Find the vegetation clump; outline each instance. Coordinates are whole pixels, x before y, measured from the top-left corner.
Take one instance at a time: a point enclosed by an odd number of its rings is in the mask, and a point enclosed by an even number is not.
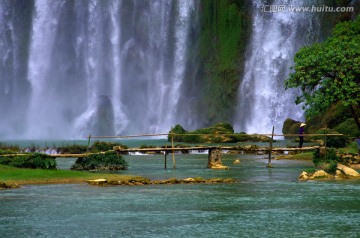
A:
[[[123,170],[127,169],[128,165],[126,161],[122,156],[117,153],[113,151],[108,151],[104,153],[90,154],[89,156],[81,158],[78,158],[75,163],[72,167],[71,169],[74,170],[93,170],[97,171],[102,170]]]
[[[57,151],[62,154],[83,154],[87,152],[95,153],[107,151],[112,150],[114,146],[120,146],[124,148],[127,148],[127,146],[123,145],[120,143],[109,142],[103,141],[96,141],[89,147],[85,145],[73,144],[74,145],[63,146],[59,148],[57,148]]]
[[[114,146],[119,146],[123,148],[128,148],[128,146],[124,145],[123,145],[120,143],[109,142],[103,141],[97,141],[90,147],[90,151],[94,153],[99,152],[107,151],[112,150]]]
[[[10,154],[19,152],[20,150],[19,146],[15,145],[11,145],[4,143],[0,142],[0,154]]]
[[[230,123],[222,122],[214,125],[210,127],[205,128],[201,128],[193,131],[186,131],[181,125],[177,125],[169,132],[168,141],[170,141],[173,139],[174,142],[197,143],[232,143],[252,141],[253,142],[268,142],[271,140],[269,137],[258,135],[249,135],[243,132],[239,133],[235,133],[233,127]]]
[[[332,35],[326,41],[301,48],[295,55],[293,71],[285,82],[285,88],[300,88],[302,93],[297,97],[295,102],[298,104],[302,103],[308,118],[314,117],[324,112],[336,104],[340,105],[348,110],[359,131],[360,131],[360,113],[359,109],[360,99],[360,69],[359,65],[360,59],[360,15],[353,21],[342,22],[336,25]]]
[[[34,153],[32,154],[17,155],[11,156],[0,156],[0,164],[12,166],[20,168],[42,169],[56,169],[57,164],[55,158],[52,157],[46,154]]]

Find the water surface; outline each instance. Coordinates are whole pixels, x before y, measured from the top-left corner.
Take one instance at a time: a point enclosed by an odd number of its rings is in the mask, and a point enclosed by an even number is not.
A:
[[[20,189],[0,191],[0,237],[341,237],[359,237],[360,229],[358,225],[360,221],[360,180],[334,181],[298,182],[297,177],[302,170],[310,168],[312,163],[304,161],[273,161],[274,168],[270,169],[266,168],[267,161],[264,156],[246,155],[224,155],[224,164],[230,166],[230,170],[206,170],[207,154],[175,155],[177,169],[173,170],[171,156],[168,156],[168,169],[164,171],[164,155],[142,156],[125,156],[130,165],[128,170],[119,173],[141,175],[152,179],[181,178],[200,176],[205,178],[220,177],[234,177],[239,182],[232,184],[199,184],[131,186],[98,187],[85,184],[26,186]],[[75,159],[59,159],[58,166],[67,170]],[[239,165],[233,165],[232,162],[238,158],[242,161]]]

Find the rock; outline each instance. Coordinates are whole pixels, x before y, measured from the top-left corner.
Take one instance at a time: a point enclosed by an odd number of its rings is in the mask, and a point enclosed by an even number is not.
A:
[[[107,183],[107,179],[98,179],[94,180],[87,180],[86,182],[90,184],[91,185],[103,185]]]
[[[337,166],[337,170],[341,171],[341,172],[347,176],[354,177],[359,177],[360,175],[358,172],[353,169],[348,167],[341,164],[338,164]]]
[[[235,164],[240,164],[240,160],[238,159],[237,159],[232,163]]]
[[[196,183],[205,183],[206,182],[205,179],[204,179],[201,177],[195,177],[194,179]]]
[[[327,178],[331,178],[334,176],[332,176],[324,171],[325,170],[319,170],[317,171],[309,178],[314,179],[318,179]]]
[[[15,183],[16,184],[7,184],[3,182],[0,182],[0,190],[8,189],[19,188],[21,187],[19,185]]]
[[[310,178],[307,172],[304,171],[299,175],[298,180],[304,181],[309,179]]]
[[[227,178],[222,181],[225,183],[234,183],[235,181],[235,180],[231,178]]]
[[[353,164],[352,163],[351,168],[356,170],[360,170],[360,164]]]
[[[223,179],[219,178],[214,178],[210,179],[206,182],[211,183],[222,183],[223,181]]]
[[[336,170],[335,177],[337,179],[344,179],[348,177],[344,174],[344,173],[339,170]]]
[[[214,164],[216,165],[213,165],[209,168],[214,169],[223,169],[227,170],[230,168],[227,166],[222,165],[218,164]]]
[[[183,182],[188,183],[195,182],[195,179],[193,178],[186,178],[182,180]]]

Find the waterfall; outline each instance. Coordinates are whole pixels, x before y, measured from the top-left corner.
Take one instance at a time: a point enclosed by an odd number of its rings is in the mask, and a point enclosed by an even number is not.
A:
[[[18,1],[5,0],[0,3],[0,20],[5,23],[0,26],[1,79],[0,94],[0,110],[8,116],[0,119],[0,138],[82,138],[90,135],[114,135],[138,133],[159,133],[168,132],[173,125],[180,123],[187,125],[187,119],[192,115],[178,109],[179,102],[191,105],[187,100],[186,82],[195,80],[184,75],[193,69],[188,67],[188,55],[191,30],[197,28],[199,4],[196,0],[154,0],[150,1],[136,0],[131,1],[119,0],[106,1],[90,0],[73,1],[69,0],[40,0]]]
[[[295,53],[301,46],[309,44],[315,41],[319,36],[319,13],[299,12],[292,12],[288,7],[295,6],[311,6],[312,1],[285,1],[277,0],[270,3],[263,1],[253,1],[253,11],[252,15],[253,23],[250,42],[247,47],[246,60],[244,74],[243,78],[238,90],[239,94],[236,116],[234,120],[235,128],[240,131],[244,131],[248,133],[271,133],[272,126],[275,126],[275,131],[280,134],[284,122],[287,117],[297,120],[303,120],[303,112],[300,106],[295,105],[294,90],[284,90],[284,81],[288,77]],[[281,11],[270,11],[270,7],[280,7]],[[321,4],[317,0],[316,5]]]

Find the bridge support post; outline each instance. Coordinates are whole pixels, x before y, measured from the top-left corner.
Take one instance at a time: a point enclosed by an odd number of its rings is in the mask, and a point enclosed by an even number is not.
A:
[[[271,162],[272,152],[273,147],[272,145],[274,134],[274,125],[272,128],[272,134],[270,142],[269,151],[269,156],[268,163],[267,167],[270,168],[272,168]]]
[[[217,148],[210,148],[208,154],[208,168],[224,169],[228,169],[230,167],[222,165],[222,157],[221,150]]]
[[[166,151],[163,153],[165,154],[164,163],[164,168],[166,171],[167,167],[167,156],[168,152]]]

